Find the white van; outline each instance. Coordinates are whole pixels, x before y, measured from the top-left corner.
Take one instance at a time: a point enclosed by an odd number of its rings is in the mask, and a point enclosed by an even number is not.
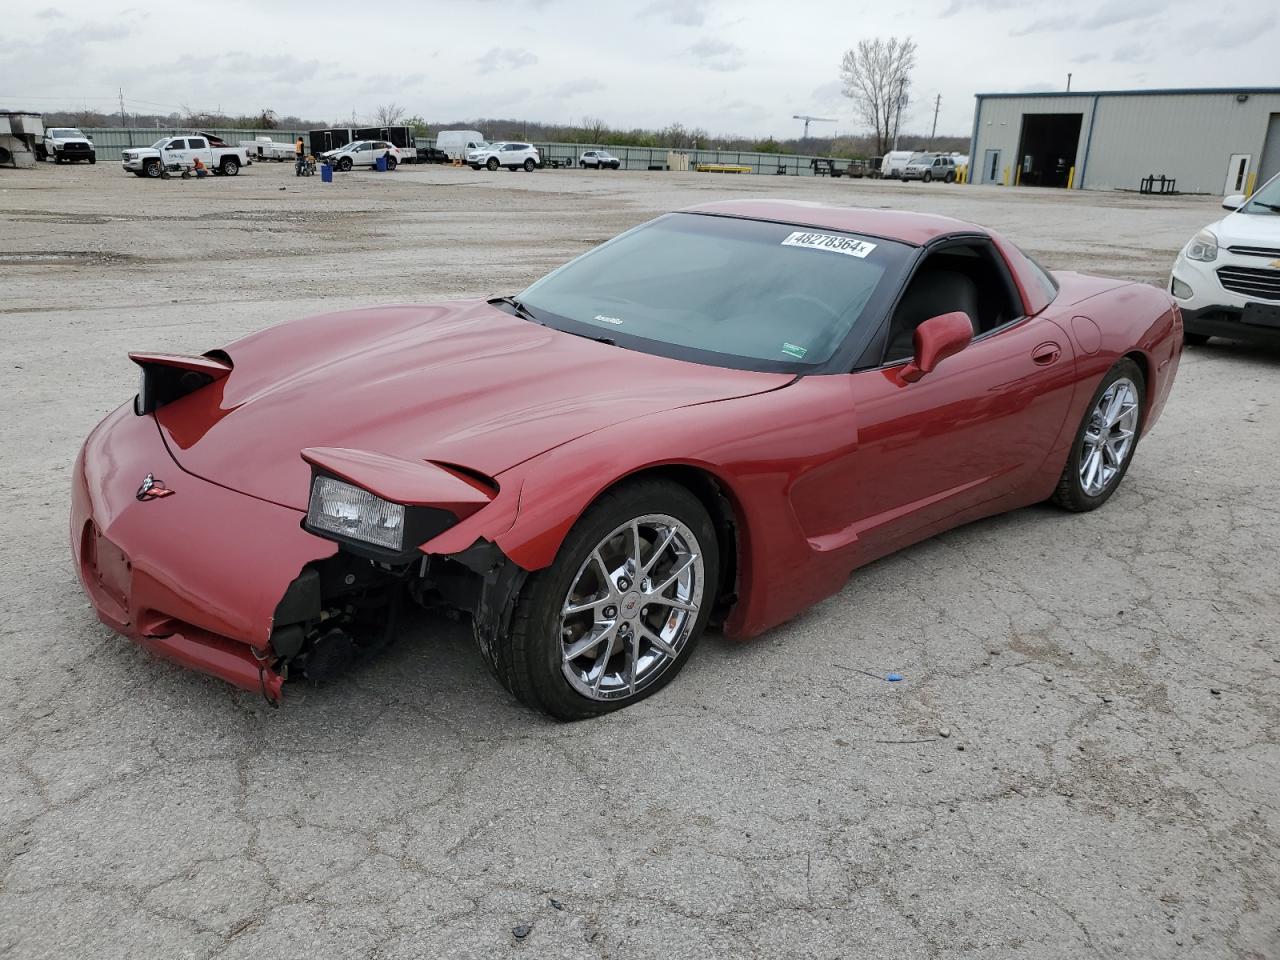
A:
[[[445,130],[439,132],[436,137],[435,148],[445,153],[451,159],[465,159],[468,153],[485,148],[488,144],[483,134],[478,131],[470,130]]]
[[[881,177],[891,179],[900,179],[906,166],[917,153],[913,151],[904,151],[900,150],[887,152],[883,158],[881,169]]]

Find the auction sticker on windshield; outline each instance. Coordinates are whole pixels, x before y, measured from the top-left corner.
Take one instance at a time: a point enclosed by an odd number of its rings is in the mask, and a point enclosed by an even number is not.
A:
[[[860,258],[864,258],[876,248],[876,244],[840,236],[801,231],[795,231],[782,241],[781,245],[828,251]]]

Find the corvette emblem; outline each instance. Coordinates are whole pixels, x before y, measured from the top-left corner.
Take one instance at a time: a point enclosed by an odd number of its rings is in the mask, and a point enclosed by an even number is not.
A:
[[[170,495],[175,492],[164,485],[163,481],[157,480],[152,473],[148,473],[136,492],[136,499],[140,501],[147,501],[162,498]]]

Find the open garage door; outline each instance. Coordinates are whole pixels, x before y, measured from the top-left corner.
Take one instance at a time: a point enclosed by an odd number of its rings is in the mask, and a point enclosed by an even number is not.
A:
[[[1256,186],[1260,186],[1280,171],[1280,113],[1272,113],[1270,117],[1256,182]]]
[[[1023,186],[1067,187],[1070,173],[1076,159],[1083,114],[1023,114],[1018,154],[1019,174],[1016,182]]]

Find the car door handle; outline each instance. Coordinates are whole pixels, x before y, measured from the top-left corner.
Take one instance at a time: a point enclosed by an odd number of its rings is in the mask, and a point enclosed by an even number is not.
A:
[[[1055,362],[1061,356],[1061,349],[1058,343],[1049,341],[1041,344],[1033,349],[1032,356],[1033,362],[1042,366],[1046,366]]]

